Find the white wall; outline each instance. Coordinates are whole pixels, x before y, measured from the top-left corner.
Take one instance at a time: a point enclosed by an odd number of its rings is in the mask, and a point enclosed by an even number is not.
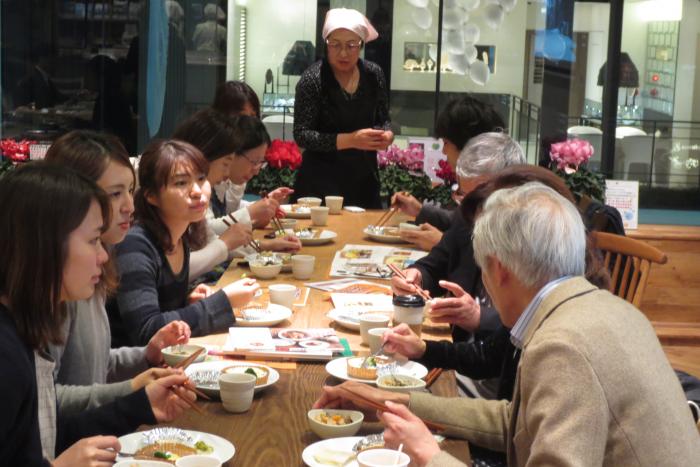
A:
[[[245,80],[254,89],[262,100],[265,82],[264,78],[266,70],[271,68],[277,85],[277,68],[280,67],[280,81],[286,82],[286,77],[281,75],[282,62],[296,40],[308,40],[315,44],[317,0],[247,0],[246,4],[247,12],[247,47]],[[298,81],[298,77],[291,76],[289,92],[294,94],[294,89]],[[229,48],[234,51],[237,45],[229,43]],[[238,36],[234,35],[231,39],[236,41]],[[286,88],[280,90],[286,93]]]
[[[696,62],[697,52],[700,30],[700,3],[696,0],[684,0],[682,18],[680,27],[676,83],[674,105],[674,120],[686,121],[693,120],[700,121],[700,96],[694,94],[694,90],[699,88],[695,82],[697,76],[700,76],[697,72],[697,68],[700,64]]]
[[[464,92],[500,93],[522,95],[524,67],[524,42],[527,19],[527,2],[520,0],[514,10],[507,14],[499,30],[495,31],[487,27],[481,15],[482,8],[472,13],[471,17],[481,29],[480,45],[494,45],[496,49],[495,74],[491,76],[485,86],[479,86],[467,77],[451,73],[442,73],[441,78],[441,91]],[[434,72],[408,72],[403,70],[404,42],[437,42],[437,24],[438,12],[434,2],[428,4],[433,16],[433,25],[428,33],[422,32],[407,34],[408,29],[413,29],[411,15],[412,9],[406,1],[400,0],[394,2],[391,90],[417,90],[430,91],[435,89],[436,76]]]

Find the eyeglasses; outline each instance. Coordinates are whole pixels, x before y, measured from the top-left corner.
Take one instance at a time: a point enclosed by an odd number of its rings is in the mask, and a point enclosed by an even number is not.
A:
[[[253,160],[248,156],[245,154],[240,154],[240,156],[246,159],[253,167],[262,169],[266,167],[268,162],[264,159],[260,160]]]
[[[358,51],[362,47],[363,43],[362,41],[349,41],[343,44],[342,42],[334,40],[330,40],[326,39],[326,44],[329,50],[331,50],[336,53],[338,53],[345,49],[349,53],[354,53]]]

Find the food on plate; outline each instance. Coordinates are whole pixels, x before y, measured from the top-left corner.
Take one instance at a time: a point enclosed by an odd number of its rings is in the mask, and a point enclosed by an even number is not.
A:
[[[320,412],[313,418],[319,422],[328,425],[336,426],[340,426],[349,424],[353,422],[352,418],[348,415],[334,414],[326,412]]]
[[[368,358],[364,367],[362,366],[365,359],[365,357],[358,357],[348,358],[346,361],[348,376],[355,378],[362,379],[373,380],[377,378],[377,370],[379,366],[389,364],[392,360],[387,357],[376,356]]]
[[[309,338],[311,336],[303,330],[288,329],[290,330],[283,330],[278,333],[278,337],[282,339],[294,340],[297,341]]]
[[[251,255],[249,258],[249,263],[255,266],[266,266],[282,264],[283,263],[283,259],[273,252],[269,251],[264,251],[256,255]]]
[[[384,448],[385,444],[382,432],[377,434],[371,434],[366,436],[356,443],[353,447],[353,451],[357,453],[367,450],[372,449]]]
[[[354,456],[353,452],[339,451],[327,449],[319,449],[313,456],[314,460],[318,463],[322,465],[333,466],[343,466],[348,465],[348,460]]]
[[[399,227],[377,226],[370,225],[367,227],[367,231],[375,235],[392,236],[399,237]]]
[[[300,239],[310,239],[317,235],[318,231],[317,229],[308,228],[305,228],[301,229],[296,229],[294,230],[294,234]]]
[[[262,385],[267,383],[269,375],[269,371],[265,368],[256,366],[244,365],[232,365],[234,366],[227,367],[222,370],[222,373],[245,373],[250,374],[256,377],[256,386]]]
[[[195,443],[195,448],[196,448],[198,452],[205,453],[212,453],[214,449],[212,448],[214,447],[209,445],[203,441],[200,440]]]
[[[300,214],[309,214],[310,212],[310,206],[306,204],[294,204],[292,205],[291,206],[291,212],[297,213]]]
[[[180,458],[190,455],[197,454],[197,448],[180,443],[166,441],[149,444],[136,451],[134,457],[147,457],[161,459],[165,461],[173,463]]]

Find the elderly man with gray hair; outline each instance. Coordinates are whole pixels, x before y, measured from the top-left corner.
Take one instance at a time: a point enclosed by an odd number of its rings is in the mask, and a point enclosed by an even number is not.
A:
[[[421,393],[402,395],[354,386],[350,389],[376,401],[385,401],[389,411],[378,416],[386,426],[384,437],[388,447],[402,444],[416,465],[449,467],[463,464],[441,450],[419,417],[446,426],[445,435],[460,437],[480,446],[506,452],[509,466],[538,465],[620,465],[695,466],[700,456],[700,441],[683,393],[648,320],[634,306],[607,291],[595,287],[584,278],[586,237],[582,219],[574,205],[550,188],[537,182],[497,191],[488,198],[472,232],[476,259],[483,271],[483,280],[505,326],[512,327],[511,340],[522,352],[512,402],[461,398],[443,398]],[[316,406],[333,406],[342,403],[344,391],[327,387]]]

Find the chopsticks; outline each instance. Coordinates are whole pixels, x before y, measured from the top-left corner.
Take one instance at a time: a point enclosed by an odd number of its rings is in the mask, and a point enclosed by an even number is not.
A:
[[[375,225],[375,227],[380,227],[384,225],[395,213],[398,209],[394,207],[391,207],[387,212],[383,213]]]
[[[381,412],[385,412],[390,411],[388,407],[384,404],[376,402],[360,394],[355,392],[348,388],[343,386],[337,386],[343,389],[347,394],[349,399],[356,403],[361,404],[365,404]],[[442,425],[421,418],[421,421],[430,429],[436,431],[444,431],[446,428]]]
[[[425,379],[426,384],[425,388],[428,389],[437,379],[441,374],[444,370],[441,368],[433,368],[427,375]]]
[[[223,222],[227,227],[231,227],[232,223],[237,225],[238,221],[235,218],[230,212],[226,217],[221,218]],[[258,243],[253,240],[251,240],[248,244],[248,246],[252,247],[257,253],[261,253],[262,251]],[[227,221],[227,216],[230,220],[230,222],[228,219]]]
[[[388,264],[387,266],[394,274],[403,279],[406,280],[406,276],[396,265],[392,264]],[[431,300],[429,293],[416,284],[411,284],[416,288],[417,294],[421,296],[425,300]]]
[[[185,359],[181,361],[172,368],[176,369],[180,369],[184,370],[206,349],[202,348],[195,352]],[[197,396],[210,401],[211,398],[199,390],[194,387],[185,384],[186,388],[194,392]],[[188,400],[187,398],[186,402],[193,402]],[[178,396],[180,395],[175,392]]]
[[[281,234],[281,236],[285,236],[286,232],[279,219],[277,216],[273,216],[271,220],[273,225],[274,231]]]
[[[171,393],[175,395],[185,402],[196,411],[200,414],[204,415],[205,413],[196,403],[196,402],[191,400],[177,392],[177,391],[174,387],[170,387],[169,389]],[[187,388],[191,390],[193,389],[189,388]]]

